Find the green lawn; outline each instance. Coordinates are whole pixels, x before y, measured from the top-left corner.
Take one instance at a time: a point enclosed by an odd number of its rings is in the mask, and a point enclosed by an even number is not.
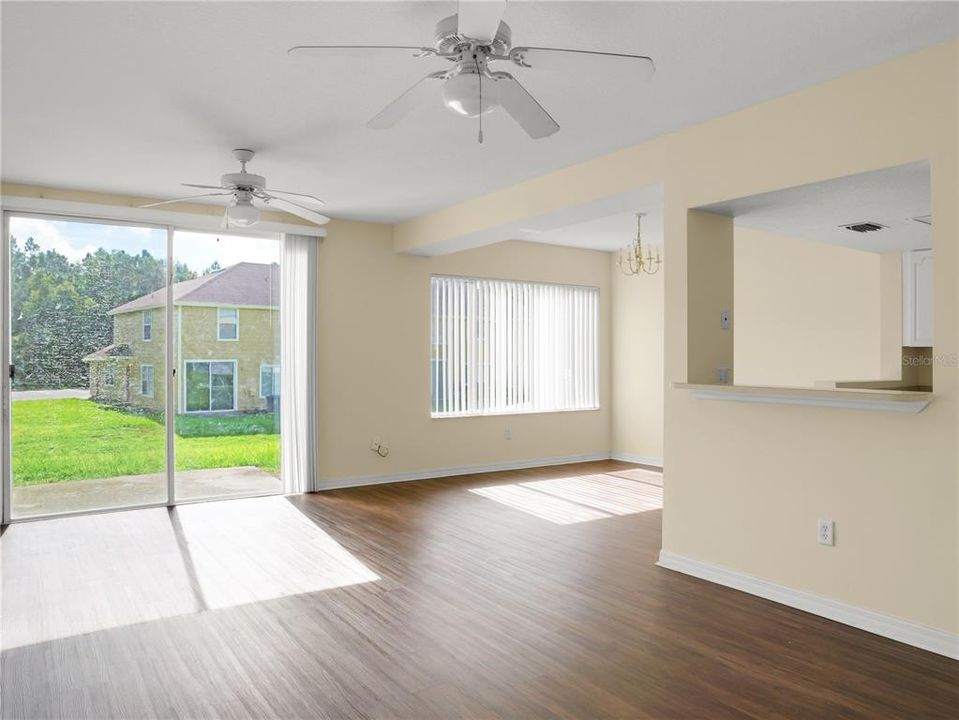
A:
[[[210,416],[178,415],[175,419],[175,428],[177,435],[184,437],[202,437],[270,434],[275,435],[279,434],[279,418],[277,414],[271,413],[234,416]]]
[[[165,437],[163,425],[155,418],[130,414],[101,406],[88,399],[16,401],[12,403],[13,476],[15,485],[23,485],[162,472],[164,467]],[[176,421],[176,469],[184,470],[240,466],[255,466],[274,474],[279,473],[279,436],[275,416],[263,414],[229,417],[177,416]]]

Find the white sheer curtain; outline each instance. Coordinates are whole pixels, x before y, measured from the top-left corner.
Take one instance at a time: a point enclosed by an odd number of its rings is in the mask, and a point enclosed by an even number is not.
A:
[[[286,493],[312,492],[316,488],[316,266],[319,238],[285,233],[282,238],[281,259],[281,365],[280,379],[281,475]]]

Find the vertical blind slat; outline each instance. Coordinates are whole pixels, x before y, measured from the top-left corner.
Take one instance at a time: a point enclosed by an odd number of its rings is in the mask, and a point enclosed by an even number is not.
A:
[[[443,358],[442,369],[442,377],[440,381],[443,385],[443,400],[441,405],[443,413],[449,413],[449,375],[450,357],[448,325],[449,308],[448,305],[448,296],[445,283],[440,283],[439,287],[441,310],[442,313],[441,318],[443,340],[442,349]]]

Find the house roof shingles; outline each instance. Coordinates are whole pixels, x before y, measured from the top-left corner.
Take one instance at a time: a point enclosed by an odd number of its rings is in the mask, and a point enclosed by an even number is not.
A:
[[[173,284],[174,304],[185,305],[194,304],[237,305],[259,307],[279,307],[279,266],[275,264],[241,262],[214,273]],[[111,310],[111,315],[164,306],[166,300],[166,289],[164,288],[135,299]]]

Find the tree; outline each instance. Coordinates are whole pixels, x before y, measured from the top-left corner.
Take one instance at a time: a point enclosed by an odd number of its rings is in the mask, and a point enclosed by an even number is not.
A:
[[[17,387],[42,388],[81,387],[87,382],[87,370],[81,358],[92,350],[88,334],[89,324],[95,315],[92,301],[80,295],[70,278],[58,278],[52,274],[37,272],[27,279],[26,298],[21,309],[21,317],[30,319],[30,323],[23,323],[19,333],[12,337],[12,352],[17,370],[15,381]]]
[[[67,258],[54,251],[42,251],[32,238],[28,238],[21,250],[15,238],[11,238],[11,360],[17,371],[13,388],[42,386],[46,377],[55,383],[52,387],[62,387],[61,376],[68,378],[76,375],[68,370],[62,374],[58,368],[66,353],[57,350],[69,344],[69,340],[60,341],[57,333],[62,331],[61,322],[65,314],[78,312],[79,304],[71,292],[72,288],[70,281],[71,267]],[[50,337],[56,347],[40,349],[40,344]]]
[[[197,277],[197,273],[189,268],[185,263],[179,261],[175,261],[174,266],[174,273],[173,282],[181,282],[187,280],[194,279]]]
[[[100,248],[74,264],[56,251],[42,251],[32,237],[21,246],[11,236],[11,356],[16,369],[14,389],[85,387],[88,383],[88,368],[81,358],[113,342],[113,320],[110,310],[143,295],[165,287],[166,262],[145,251],[135,254]],[[197,276],[184,262],[174,264],[174,282],[191,279]]]

